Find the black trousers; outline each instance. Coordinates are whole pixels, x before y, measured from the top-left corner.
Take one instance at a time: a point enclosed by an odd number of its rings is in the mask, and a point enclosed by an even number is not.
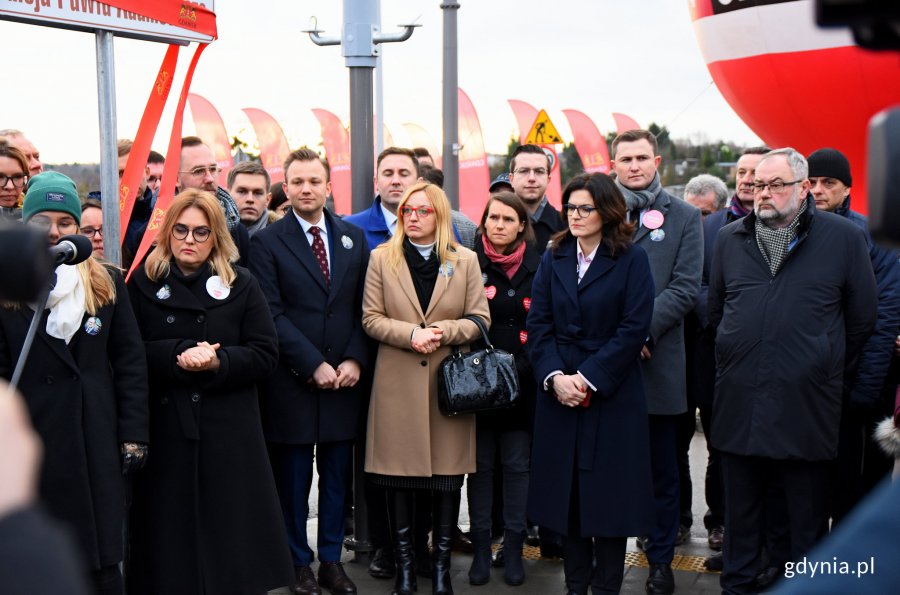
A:
[[[570,501],[568,535],[563,537],[564,572],[567,589],[580,595],[587,595],[589,586],[594,595],[602,593],[619,593],[624,579],[624,565],[627,537],[582,537],[580,526],[580,509],[577,465],[573,474],[572,496]]]
[[[677,536],[679,520],[679,482],[676,449],[677,415],[649,415],[651,467],[652,465],[655,512],[655,524],[649,535],[649,543],[644,551],[650,564],[670,564],[674,556],[674,544]]]
[[[721,453],[725,495],[725,539],[723,551],[724,566],[720,581],[724,594],[755,593],[754,580],[759,568],[760,551],[764,541],[766,509],[770,483],[782,481],[787,523],[789,528],[792,560],[797,560],[810,550],[825,533],[827,525],[827,499],[823,498],[828,486],[830,461],[788,461]]]

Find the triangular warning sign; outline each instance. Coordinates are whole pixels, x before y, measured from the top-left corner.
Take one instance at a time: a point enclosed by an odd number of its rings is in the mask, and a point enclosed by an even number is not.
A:
[[[526,138],[525,144],[534,144],[538,145],[549,144],[563,144],[562,138],[556,128],[550,120],[546,110],[541,109]]]

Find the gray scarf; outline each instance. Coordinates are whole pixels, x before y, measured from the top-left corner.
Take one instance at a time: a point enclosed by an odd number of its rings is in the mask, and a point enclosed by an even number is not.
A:
[[[624,187],[617,178],[614,182],[624,196],[626,207],[629,212],[635,209],[640,210],[652,206],[662,189],[658,172],[657,171],[652,181],[647,187],[641,190],[634,190]]]
[[[221,187],[217,187],[216,197],[222,206],[229,231],[233,230],[236,226],[241,224],[239,211],[235,201],[227,191]]]
[[[793,221],[787,227],[774,229],[767,226],[757,217],[755,224],[755,233],[759,249],[768,264],[773,277],[778,273],[788,252],[791,242],[795,239],[801,216],[807,208],[807,201],[803,200]]]
[[[248,233],[251,237],[257,232],[263,229],[268,225],[269,219],[269,212],[267,209],[260,218],[255,222],[247,226]]]

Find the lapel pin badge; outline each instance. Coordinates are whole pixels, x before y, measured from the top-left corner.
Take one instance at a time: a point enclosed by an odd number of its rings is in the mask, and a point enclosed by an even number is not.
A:
[[[156,295],[157,299],[161,300],[165,300],[171,297],[171,290],[169,286],[165,284],[157,291],[155,295]]]
[[[352,239],[348,236],[344,234],[341,238],[342,245],[345,249],[349,250],[353,248],[353,243]]]
[[[102,321],[97,316],[93,316],[88,318],[85,322],[84,327],[84,331],[89,335],[94,336],[99,334],[102,328]]]

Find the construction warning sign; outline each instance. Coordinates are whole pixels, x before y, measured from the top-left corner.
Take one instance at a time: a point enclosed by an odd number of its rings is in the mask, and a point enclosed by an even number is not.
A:
[[[559,133],[549,118],[546,110],[542,109],[539,113],[526,138],[525,143],[541,145],[546,144],[562,144],[563,142]]]

